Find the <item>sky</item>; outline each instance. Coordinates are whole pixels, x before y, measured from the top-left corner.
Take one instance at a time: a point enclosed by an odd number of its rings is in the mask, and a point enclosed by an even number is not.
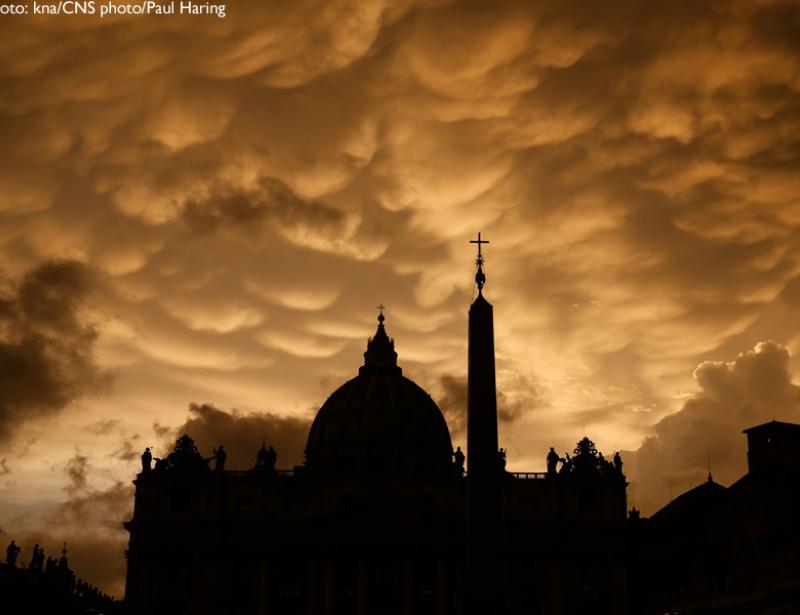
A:
[[[236,0],[224,16],[0,16],[0,529],[28,549],[37,540],[52,553],[67,539],[73,569],[84,578],[121,597],[124,586],[124,519],[131,513],[132,481],[145,445],[162,456],[178,434],[189,431],[204,452],[223,442],[232,467],[248,468],[263,437],[277,447],[279,467],[300,463],[309,421],[329,394],[357,372],[381,303],[405,374],[431,393],[448,419],[454,445],[465,445],[467,309],[474,295],[474,237],[485,237],[486,296],[494,304],[501,445],[507,448],[509,470],[542,471],[550,445],[563,454],[586,434],[607,454],[622,450],[630,504],[649,514],[711,474],[726,486],[746,472],[744,428],[773,419],[800,422],[800,124],[800,4],[778,0],[566,2],[519,2]]]

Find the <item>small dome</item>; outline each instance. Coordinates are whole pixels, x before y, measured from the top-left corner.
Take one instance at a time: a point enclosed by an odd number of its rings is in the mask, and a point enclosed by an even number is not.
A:
[[[387,336],[381,315],[376,335],[369,340],[364,363],[356,377],[345,383],[331,395],[321,407],[310,429],[306,449],[306,465],[311,472],[361,475],[365,474],[411,476],[446,474],[451,467],[452,444],[446,422],[440,410],[428,393],[403,375],[397,363],[394,341]]]

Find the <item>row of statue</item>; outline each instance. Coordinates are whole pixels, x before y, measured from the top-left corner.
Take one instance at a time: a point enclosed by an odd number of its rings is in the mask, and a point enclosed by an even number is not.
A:
[[[49,555],[45,562],[44,550],[36,543],[32,550],[32,554],[28,569],[32,571],[39,572],[51,573],[57,570],[65,571],[69,570],[67,557],[66,544],[64,546],[61,557],[57,560]],[[17,567],[17,561],[22,549],[12,539],[6,549],[6,564],[12,567]]]
[[[76,578],[74,573],[69,567],[66,544],[65,542],[61,555],[58,559],[49,556],[45,557],[44,549],[37,543],[32,549],[30,561],[26,570],[54,584],[74,597],[95,605],[113,601],[112,597],[93,585]],[[17,568],[22,548],[12,539],[6,549],[6,564],[13,568]]]
[[[165,458],[154,458],[150,447],[146,448],[141,456],[142,473],[158,472],[171,468],[179,468],[191,466],[208,468],[208,463],[214,460],[214,472],[224,473],[227,455],[222,444],[212,449],[213,457],[203,458],[198,451],[193,441],[187,434],[177,440],[174,450]],[[277,460],[277,453],[272,446],[267,447],[263,441],[261,449],[257,452],[255,470],[265,470],[274,472]]]
[[[573,452],[574,458],[568,452],[561,458],[552,446],[546,458],[547,477],[569,475],[576,471],[578,474],[590,472],[603,476],[622,476],[623,463],[619,452],[615,452],[612,461],[608,461],[596,448],[592,441],[585,437],[577,445]],[[148,446],[141,455],[142,472],[146,474],[154,471],[158,472],[170,468],[201,468],[207,470],[209,462],[213,460],[215,472],[224,473],[227,455],[222,444],[212,449],[213,456],[208,458],[201,457],[194,442],[187,434],[177,440],[173,451],[164,459],[154,458]],[[254,470],[274,472],[277,460],[277,453],[273,447],[262,442],[262,448],[257,452]],[[459,445],[452,454],[454,471],[459,477],[465,474],[465,455]],[[500,448],[497,452],[497,467],[500,472],[505,472],[506,464],[506,449]]]
[[[565,453],[564,457],[560,457],[552,446],[546,458],[548,477],[569,475],[573,473],[584,474],[593,474],[608,477],[623,477],[623,462],[619,451],[615,452],[612,461],[607,460],[596,448],[592,441],[584,437],[573,451],[574,457],[570,457],[569,453]],[[557,468],[560,462],[561,467]]]
[[[615,452],[612,461],[608,461],[596,448],[593,442],[587,438],[583,438],[572,453],[576,456],[572,458],[569,453],[565,453],[564,457],[560,457],[552,446],[546,458],[547,469],[546,476],[551,477],[568,475],[574,472],[582,473],[583,472],[592,471],[600,476],[619,477],[623,476],[623,462],[619,452]],[[463,476],[465,471],[465,456],[459,445],[452,454],[454,468],[457,476]],[[497,462],[499,471],[504,472],[506,467],[506,449],[500,448],[497,453]],[[557,468],[560,462],[561,467]]]

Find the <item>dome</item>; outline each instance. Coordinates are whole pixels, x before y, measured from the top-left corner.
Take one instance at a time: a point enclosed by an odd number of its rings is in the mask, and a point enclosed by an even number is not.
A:
[[[428,393],[402,374],[392,340],[386,334],[381,313],[376,335],[369,340],[364,363],[357,376],[339,387],[321,407],[310,429],[306,447],[306,465],[309,471],[330,474],[369,474],[407,476],[438,475],[447,473],[451,467],[452,445],[447,425],[440,410]]]

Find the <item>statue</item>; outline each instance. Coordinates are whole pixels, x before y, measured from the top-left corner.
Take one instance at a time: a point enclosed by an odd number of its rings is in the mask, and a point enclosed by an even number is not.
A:
[[[461,449],[459,445],[456,450],[453,454],[456,470],[459,476],[463,476],[464,472],[465,460],[465,456]]]
[[[226,459],[227,459],[227,455],[222,445],[219,445],[219,447],[212,450],[215,460],[215,470],[218,472],[223,472]]]
[[[613,465],[616,471],[621,475],[623,474],[623,463],[619,451],[614,453],[613,461]]]
[[[274,473],[277,459],[277,454],[274,448],[271,446],[268,448],[263,440],[262,445],[257,454],[257,460],[255,469],[262,471],[266,470],[266,471]]]
[[[603,464],[599,458],[597,449],[594,443],[588,437],[584,437],[577,445],[574,451],[575,456],[573,461],[574,469],[580,476],[584,476],[597,475],[602,472],[604,468]]]
[[[39,547],[38,542],[33,548],[31,560],[29,565],[29,569],[35,572],[42,572],[44,564],[44,553],[43,549]]]
[[[67,554],[66,542],[65,541],[62,550],[62,554],[58,561],[58,566],[59,570],[64,571],[69,570]]]
[[[188,434],[185,434],[176,441],[173,451],[167,456],[165,469],[172,470],[177,470],[182,472],[191,471],[204,471],[208,470],[208,459],[204,459],[200,454],[194,441]],[[158,462],[155,467],[158,469]]]
[[[152,454],[149,447],[147,447],[141,456],[142,470],[144,473],[151,472]]]
[[[257,453],[256,468],[264,468],[267,464],[268,452],[264,441],[262,441],[262,446]]]
[[[602,452],[598,452],[598,469],[600,473],[606,476],[611,475],[612,465],[608,460],[606,460],[603,455]]]
[[[18,556],[21,551],[21,547],[17,546],[14,540],[11,541],[7,548],[6,557],[6,563],[12,567],[16,567],[16,561]]]
[[[506,467],[506,449],[500,448],[498,452],[498,464],[500,471],[504,472]]]
[[[550,450],[546,457],[547,469],[547,476],[554,476],[556,473],[556,467],[560,459],[558,455],[555,451],[553,447],[550,447]]]
[[[558,459],[562,464],[562,465],[558,473],[560,475],[564,475],[569,474],[572,468],[572,460],[570,457],[569,453],[565,453],[565,458]]]

